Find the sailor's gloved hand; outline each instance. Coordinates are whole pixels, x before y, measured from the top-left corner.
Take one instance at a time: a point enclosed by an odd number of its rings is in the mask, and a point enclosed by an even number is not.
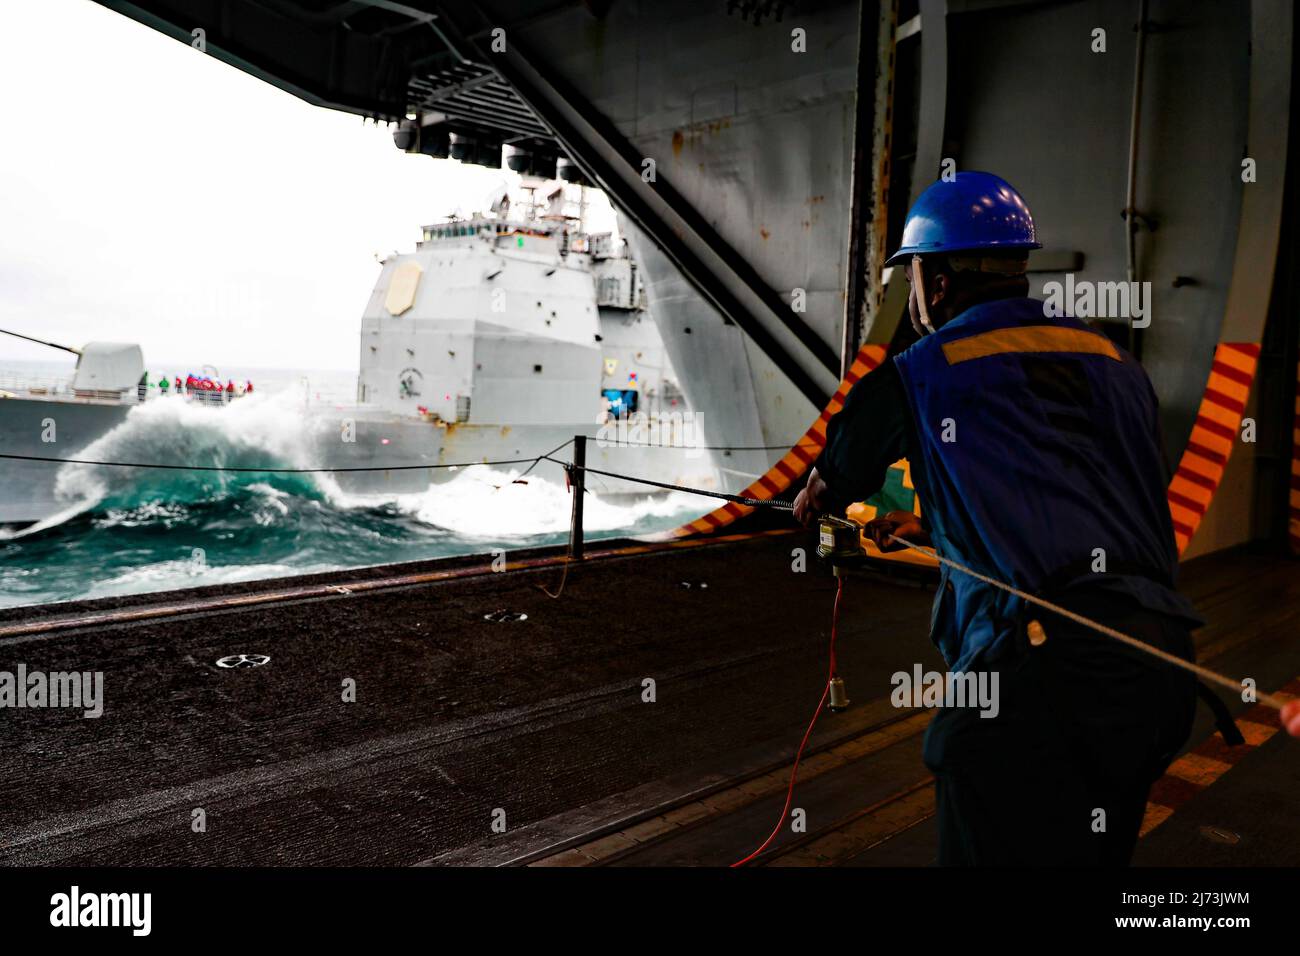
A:
[[[920,544],[930,544],[929,539],[923,528],[919,517],[912,512],[897,510],[872,520],[865,525],[864,529],[882,552],[898,550],[904,546],[890,540],[891,535]]]
[[[811,471],[806,485],[798,494],[794,502],[793,514],[796,520],[806,527],[815,520],[825,511],[829,497],[829,488],[815,467]]]
[[[1286,702],[1281,710],[1280,715],[1281,724],[1292,737],[1300,737],[1300,698]]]

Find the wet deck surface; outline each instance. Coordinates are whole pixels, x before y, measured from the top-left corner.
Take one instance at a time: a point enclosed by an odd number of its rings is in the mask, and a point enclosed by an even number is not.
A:
[[[7,758],[0,769],[0,864],[448,864],[621,865],[725,864],[748,852],[769,832],[784,798],[789,762],[823,682],[834,580],[813,561],[805,572],[792,571],[792,550],[813,543],[801,532],[637,556],[598,559],[572,571],[558,600],[539,589],[560,583],[556,566],[235,609],[214,608],[152,620],[0,639],[0,669],[104,671],[106,711],[96,720],[62,709],[3,711]],[[808,833],[782,835],[762,861],[774,865],[927,865],[934,857],[933,797],[919,749],[928,714],[892,708],[889,675],[912,664],[941,665],[926,636],[931,592],[907,581],[854,577],[847,588],[838,655],[855,705],[844,714],[823,716],[801,771],[798,804],[808,813]],[[1215,751],[1203,707],[1179,777],[1164,782],[1137,863],[1296,863],[1300,858],[1290,798],[1300,773],[1295,741],[1269,733],[1268,714],[1248,734],[1255,746]],[[1204,559],[1185,570],[1184,589],[1212,622],[1197,636],[1203,660],[1276,691],[1300,675],[1300,563],[1236,553]],[[142,597],[69,608],[0,612],[0,626],[89,609],[146,607],[165,599]],[[270,655],[261,667],[218,668],[216,660],[234,654]],[[527,620],[485,621],[498,610],[527,613]],[[347,679],[356,681],[356,703],[342,700]],[[191,828],[196,808],[206,815],[206,833]],[[505,811],[505,833],[492,830],[497,809]],[[645,701],[645,680],[654,680],[654,702]]]

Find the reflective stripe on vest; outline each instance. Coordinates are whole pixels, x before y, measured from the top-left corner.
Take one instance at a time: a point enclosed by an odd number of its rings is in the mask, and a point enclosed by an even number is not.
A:
[[[1108,339],[1098,333],[1056,326],[1029,326],[1001,329],[973,335],[943,344],[942,351],[949,365],[994,355],[1012,353],[1077,353],[1102,355],[1117,361],[1122,361],[1117,349]]]

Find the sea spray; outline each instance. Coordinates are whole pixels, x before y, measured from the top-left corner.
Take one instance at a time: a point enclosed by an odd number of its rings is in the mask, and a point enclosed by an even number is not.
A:
[[[313,431],[326,426],[306,413],[288,392],[275,395],[249,397],[222,407],[176,399],[151,402],[133,408],[122,423],[76,454],[81,460],[245,468],[307,468],[312,466]],[[283,475],[212,471],[111,467],[70,463],[59,469],[54,492],[60,501],[84,511],[96,506],[130,507],[152,501],[182,502],[208,500],[253,481],[273,481],[296,493],[307,495],[331,493],[332,481],[323,476]]]

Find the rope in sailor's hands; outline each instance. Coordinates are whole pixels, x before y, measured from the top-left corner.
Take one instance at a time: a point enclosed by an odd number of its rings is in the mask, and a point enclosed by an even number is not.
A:
[[[1238,693],[1242,690],[1242,683],[1146,643],[1070,610],[976,571],[940,555],[932,548],[928,548],[889,533],[888,539],[992,586],[1146,653],[1174,666],[1181,668]],[[1258,701],[1280,711],[1286,702],[1279,697],[1257,690]]]
[[[1240,694],[1243,686],[1241,682],[1182,658],[1095,621],[942,556],[936,551],[889,533],[888,539],[900,545],[927,556],[958,571],[1127,645],[1169,664],[1197,675],[1207,680]],[[585,467],[585,471],[666,489],[718,498],[754,507],[765,507],[781,510],[793,510],[793,502],[774,499],[763,500],[666,483]],[[1256,690],[1256,700],[1280,711],[1287,701],[1275,695]],[[571,463],[557,462],[568,467],[577,467]]]

